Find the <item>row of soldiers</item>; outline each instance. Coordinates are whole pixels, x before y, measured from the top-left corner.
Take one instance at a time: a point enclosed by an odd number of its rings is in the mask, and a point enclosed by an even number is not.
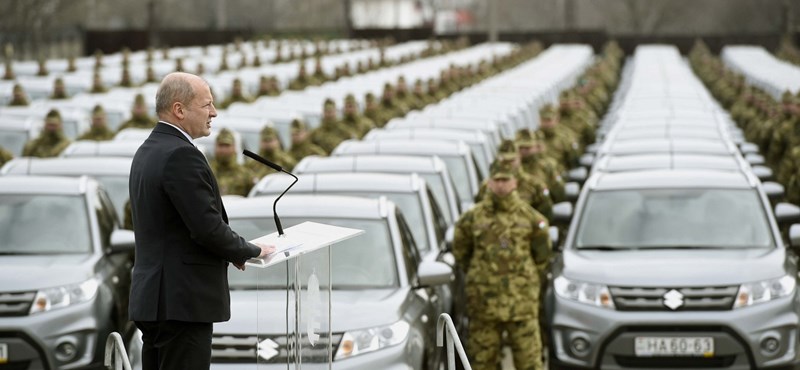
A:
[[[764,156],[767,165],[772,168],[776,176],[776,180],[786,186],[786,200],[800,205],[800,93],[784,92],[780,100],[775,99],[765,91],[747,83],[743,76],[725,67],[720,58],[712,54],[704,43],[697,41],[690,53],[689,58],[692,68],[709,89],[714,97],[730,112],[731,117],[743,131],[747,140],[758,145],[760,151]]]
[[[516,370],[543,370],[542,354],[544,337],[541,332],[541,298],[547,279],[551,249],[548,218],[552,203],[565,200],[563,178],[565,171],[575,165],[585,146],[594,142],[598,120],[608,109],[613,91],[618,87],[623,51],[613,42],[606,45],[598,59],[579,79],[577,85],[561,94],[558,105],[546,105],[540,111],[539,130],[523,129],[518,131],[515,140],[504,140],[491,167],[490,176],[483,185],[477,204],[462,215],[456,224],[453,251],[457,266],[466,276],[466,295],[469,324],[467,350],[473,370],[494,370],[499,368],[502,333],[506,331]]]

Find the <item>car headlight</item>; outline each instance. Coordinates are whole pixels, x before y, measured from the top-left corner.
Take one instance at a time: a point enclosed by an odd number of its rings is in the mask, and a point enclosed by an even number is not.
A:
[[[400,321],[390,325],[359,330],[345,332],[336,351],[335,360],[343,359],[362,354],[374,351],[401,343],[405,340],[409,333],[410,325],[404,321]]]
[[[91,300],[95,296],[98,289],[98,281],[93,278],[81,283],[67,285],[59,287],[44,289],[37,292],[30,310],[30,314],[45,312],[55,309],[66,307]]]
[[[788,296],[794,293],[796,286],[796,279],[790,275],[786,275],[780,278],[767,280],[751,283],[742,284],[740,287],[734,303],[734,308],[740,308]]]
[[[556,294],[560,297],[571,300],[600,307],[614,309],[614,303],[608,288],[604,285],[594,284],[575,281],[570,280],[562,276],[558,276],[554,281],[554,287]]]

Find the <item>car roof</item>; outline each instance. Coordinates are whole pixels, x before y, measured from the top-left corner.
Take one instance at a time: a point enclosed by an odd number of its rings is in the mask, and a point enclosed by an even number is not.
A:
[[[405,127],[399,126],[399,127],[388,129],[373,129],[365,136],[364,140],[371,140],[408,139],[443,139],[453,141],[461,140],[467,143],[481,142],[485,142],[489,140],[487,136],[481,131],[474,131],[462,130],[451,128]]]
[[[587,186],[593,190],[650,189],[687,188],[714,188],[747,189],[757,186],[754,178],[740,171],[728,171],[701,169],[682,169],[676,170],[662,169],[611,173],[597,172],[587,182]]]
[[[650,139],[632,140],[612,141],[605,148],[601,149],[601,153],[620,155],[642,154],[653,153],[685,153],[704,154],[727,155],[733,154],[732,149],[724,142],[720,140],[690,139],[683,138],[679,139]]]
[[[87,140],[85,141],[77,141],[72,143],[62,152],[62,156],[66,157],[87,156],[91,157],[100,156],[113,156],[130,157],[132,158],[142,143],[138,141],[112,141],[100,142]]]
[[[0,194],[41,194],[64,195],[80,195],[86,193],[87,185],[90,180],[87,176],[75,177],[37,176],[4,176],[0,178]]]
[[[334,151],[332,155],[338,155],[355,153],[356,154],[361,153],[368,154],[372,153],[428,155],[438,155],[442,156],[463,155],[471,151],[465,142],[459,141],[428,139],[420,139],[411,141],[400,139],[380,139],[382,140],[368,141],[348,140],[339,144]]]
[[[405,174],[360,173],[352,172],[335,172],[333,173],[311,173],[298,175],[298,181],[287,194],[294,192],[298,193],[321,192],[368,192],[391,193],[414,193],[419,191],[426,182],[415,173]],[[293,180],[291,176],[280,173],[266,175],[255,187],[253,193],[268,194],[280,193],[289,186]]]
[[[742,166],[735,156],[668,153],[659,153],[655,154],[644,154],[621,156],[602,156],[592,169],[607,172],[619,172],[652,169],[706,169],[729,170],[740,170]]]
[[[74,157],[52,158],[36,158],[25,157],[14,159],[6,164],[2,169],[2,175],[16,174],[39,175],[113,175],[127,176],[130,171],[132,158],[120,157]]]
[[[424,173],[438,173],[446,171],[446,164],[438,157],[394,155],[361,154],[357,155],[349,154],[333,157],[310,156],[305,158],[293,168],[296,173],[345,172],[370,172],[393,173],[407,173],[411,172]]]
[[[390,214],[394,213],[395,205],[384,197],[376,198],[367,198],[333,195],[287,195],[279,200],[277,207],[279,216],[284,217],[335,218],[377,219],[387,218]],[[251,198],[225,197],[224,201],[226,210],[230,218],[273,217],[272,206],[276,196],[260,196]]]

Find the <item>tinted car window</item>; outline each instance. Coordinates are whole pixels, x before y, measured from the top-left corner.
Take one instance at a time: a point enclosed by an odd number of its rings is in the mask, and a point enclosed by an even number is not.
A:
[[[406,267],[408,271],[408,278],[412,285],[417,285],[417,267],[421,260],[410,231],[408,225],[404,219],[403,214],[397,211],[396,216],[398,222],[398,226],[400,230],[400,234],[403,245],[403,255]]]
[[[0,195],[0,254],[48,254],[71,253],[90,253],[92,249],[88,217],[85,199],[81,196],[39,195]]]
[[[102,183],[112,202],[117,213],[118,219],[124,219],[124,206],[129,198],[129,186],[127,176],[93,176],[101,183]]]
[[[774,246],[764,208],[757,192],[750,190],[712,189],[649,189],[645,190],[602,191],[589,193],[576,236],[576,247],[646,248],[651,247],[697,247],[730,248],[769,247]]]
[[[445,238],[446,231],[448,227],[446,223],[444,215],[440,208],[438,203],[429,189],[426,190],[431,207],[433,218],[434,227],[437,239],[442,242]]]
[[[442,176],[438,173],[423,173],[419,175],[424,178],[432,192],[436,197],[444,202],[448,201],[447,193],[446,193]],[[451,224],[453,221],[449,212],[445,212],[446,221]],[[444,206],[448,205],[445,202],[443,205]]]
[[[393,247],[387,223],[383,220],[282,218],[282,225],[286,228],[308,221],[364,230],[365,233],[337,244],[331,250],[332,289],[370,289],[395,287],[399,285]],[[231,268],[228,281],[232,289],[255,289],[260,282],[260,288],[285,288],[286,280],[286,264],[282,264],[265,269],[249,268],[242,272]],[[230,219],[231,228],[248,240],[276,231],[273,219],[270,217],[258,219]],[[302,263],[303,275],[308,276],[316,263],[327,263],[327,261],[320,260]]]
[[[471,202],[473,197],[472,191],[470,187],[470,182],[469,173],[464,158],[460,156],[443,156],[442,159],[445,162],[450,174],[452,175],[452,180],[456,187],[456,191],[459,197],[462,202]]]

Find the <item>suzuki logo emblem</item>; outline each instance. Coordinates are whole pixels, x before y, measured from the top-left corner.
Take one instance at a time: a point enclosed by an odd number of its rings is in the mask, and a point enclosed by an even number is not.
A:
[[[279,353],[278,349],[279,345],[271,339],[266,339],[258,343],[257,348],[257,352],[259,357],[263,358],[265,360],[269,360],[278,355]]]
[[[673,310],[675,310],[680,307],[684,305],[684,297],[681,293],[674,289],[673,289],[663,295],[663,301],[664,305]]]

